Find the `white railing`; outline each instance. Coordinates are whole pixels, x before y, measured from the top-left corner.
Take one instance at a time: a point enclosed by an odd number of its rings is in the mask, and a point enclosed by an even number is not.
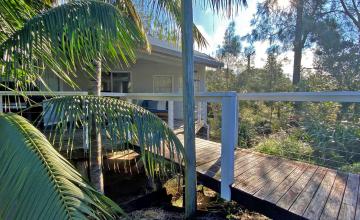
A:
[[[337,91],[333,92],[286,92],[264,93],[238,93],[237,96],[239,101],[281,101],[302,102],[329,102],[327,101],[334,102],[360,102],[360,92],[348,91]]]
[[[16,96],[26,95],[27,96],[42,96],[46,97],[61,96],[67,96],[84,95],[88,95],[88,92],[78,91],[59,91],[55,92],[41,91],[28,91],[24,92],[8,91],[0,91],[0,113],[2,113],[7,106],[8,103],[4,102],[6,103],[3,102],[3,97]]]
[[[203,104],[197,104],[201,106],[205,103],[210,102],[220,103],[222,106],[222,125],[221,162],[221,197],[228,200],[231,199],[230,187],[233,183],[234,175],[234,152],[237,141],[238,118],[237,101],[237,96],[235,92],[218,92],[214,93],[200,93],[195,96],[196,101]],[[130,101],[133,100],[145,100],[168,101],[168,123],[170,127],[174,128],[174,101],[182,101],[182,94],[164,93],[102,93],[103,96],[123,98]],[[87,92],[26,92],[25,94],[29,96],[62,96],[83,95],[87,95]],[[5,96],[20,95],[13,92],[0,92],[0,100],[2,101],[2,97]],[[4,109],[1,101],[0,104],[0,112]]]
[[[238,101],[275,101],[308,102],[323,102],[327,101],[338,102],[360,102],[360,92],[293,92],[271,93],[245,93],[227,92],[205,93],[200,93],[195,96],[197,102],[201,102],[206,103],[210,102],[221,103],[222,107],[221,154],[221,197],[230,201],[231,197],[230,187],[233,183],[234,179],[234,150],[237,144],[238,124]],[[182,101],[182,94],[164,93],[102,93],[103,96],[122,98],[128,100],[145,100],[168,101],[168,123],[170,127],[174,127],[174,101]],[[37,96],[50,96],[87,95],[87,92],[27,92],[26,95]],[[12,95],[16,94],[13,92],[0,92],[0,113],[3,109],[2,96]]]
[[[233,183],[234,179],[234,151],[237,144],[238,124],[238,105],[236,92],[218,92],[214,93],[199,93],[195,95],[195,98],[198,103],[206,102],[205,103],[211,102],[220,103],[222,106],[222,118],[221,147],[221,197],[228,200],[231,200],[231,191],[230,187]],[[169,127],[173,126],[173,111],[174,101],[182,101],[182,94],[164,93],[102,93],[102,95],[112,97],[119,97],[130,100],[145,100],[168,101],[169,105]],[[202,104],[198,104],[198,108],[200,105],[200,112]]]

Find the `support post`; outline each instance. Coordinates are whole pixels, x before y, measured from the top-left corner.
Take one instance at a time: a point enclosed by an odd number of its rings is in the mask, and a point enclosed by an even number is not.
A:
[[[238,108],[237,97],[236,92],[229,92],[226,96],[222,98],[222,113],[221,136],[221,198],[227,200],[231,200],[231,190],[230,188],[234,181],[234,151],[237,144],[238,128]]]
[[[3,98],[4,97],[0,96],[0,113],[3,113]]]
[[[193,19],[192,0],[183,0],[181,1],[182,27],[182,50],[183,72],[183,107],[184,129],[185,164],[185,218],[189,219],[195,216],[197,203],[196,200],[196,167],[195,144],[195,127],[194,112],[195,108],[194,93],[194,79],[193,34]]]
[[[174,101],[170,100],[168,102],[168,126],[172,129],[174,129]]]
[[[83,143],[83,148],[87,153],[89,149],[89,139],[90,141],[89,134],[89,128],[88,123],[89,117],[89,113],[86,101],[84,99],[83,101],[83,109],[85,113],[84,117],[84,121],[82,133]]]
[[[202,119],[202,103],[200,100],[197,104],[197,119],[198,123],[201,123]]]

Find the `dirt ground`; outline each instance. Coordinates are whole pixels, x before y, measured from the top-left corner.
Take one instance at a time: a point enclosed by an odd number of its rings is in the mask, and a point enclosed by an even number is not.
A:
[[[241,206],[234,202],[225,202],[224,200],[220,199],[218,194],[214,191],[210,189],[200,185],[197,190],[197,203],[198,213],[196,219],[201,219],[218,220],[222,219],[247,220],[257,219],[262,220],[268,219],[267,217],[258,213],[250,211]],[[182,206],[183,202],[182,192],[181,181],[177,178],[169,180],[163,185],[166,189],[166,193],[171,199],[171,206],[180,208],[176,211],[171,210],[167,207],[154,207],[144,208],[140,210],[136,210],[129,213],[129,217],[132,219],[141,220],[149,219],[156,220],[165,220],[169,219],[179,220],[184,218]]]
[[[183,219],[184,215],[182,191],[182,179],[177,177],[161,181],[161,184],[157,184],[158,190],[153,189],[141,166],[135,158],[127,159],[122,165],[122,160],[117,159],[116,169],[112,169],[113,164],[109,165],[109,169],[105,169],[105,194],[120,205],[129,216],[130,219],[141,220],[150,220]],[[208,219],[212,220],[223,219],[241,219],[245,220],[256,219],[268,219],[267,217],[258,213],[250,211],[234,202],[226,202],[220,198],[218,194],[210,189],[203,186],[199,185],[197,189],[197,207],[198,211],[196,219]]]

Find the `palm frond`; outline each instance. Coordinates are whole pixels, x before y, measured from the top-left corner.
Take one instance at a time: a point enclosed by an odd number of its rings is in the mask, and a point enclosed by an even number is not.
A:
[[[0,76],[7,81],[14,81],[19,90],[42,83],[46,87],[45,82],[42,77],[45,69],[52,72],[62,80],[73,87],[77,87],[73,81],[73,77],[76,77],[76,71],[80,69],[85,69],[91,75],[94,71],[93,59],[100,54],[104,64],[104,68],[120,62],[114,62],[121,60],[123,65],[129,65],[129,63],[135,61],[135,49],[143,47],[146,42],[145,34],[139,28],[127,15],[123,13],[113,6],[104,2],[92,1],[75,1],[49,10],[34,17],[28,20],[21,29],[17,31],[9,38],[0,45]]]
[[[196,4],[198,4],[204,6],[205,8],[209,6],[213,11],[217,13],[221,13],[226,15],[229,17],[237,13],[240,7],[246,7],[247,5],[247,0],[200,0],[196,0]]]
[[[136,0],[132,2],[134,2],[136,7],[140,10],[147,21],[144,26],[148,26],[149,32],[157,37],[162,38],[166,38],[167,40],[179,42],[181,38],[181,20],[182,15],[181,12],[181,0],[146,0],[148,1],[140,0]],[[206,47],[208,45],[207,41],[195,24],[193,26],[194,36],[194,40],[200,48]],[[117,0],[120,1],[133,1],[131,0]]]
[[[23,0],[12,1],[8,0],[0,0],[0,44],[10,37],[13,33],[21,28],[27,20],[41,12],[43,10],[49,8],[49,2],[38,0],[27,1]]]
[[[168,162],[165,158],[175,161],[181,162],[184,151],[183,146],[171,129],[160,119],[155,115],[139,106],[117,99],[108,97],[88,96],[74,96],[70,97],[60,97],[51,99],[46,102],[43,116],[52,122],[56,122],[56,126],[47,132],[51,133],[50,139],[64,144],[64,138],[69,139],[62,147],[60,144],[59,148],[66,147],[70,154],[77,129],[87,127],[91,135],[91,130],[96,128],[100,129],[103,135],[103,139],[108,143],[102,148],[106,151],[114,151],[133,150],[135,145],[140,148],[141,156],[146,171],[148,175],[152,176],[159,171],[166,171],[169,167],[171,172],[176,168],[173,164]]]
[[[0,114],[0,168],[0,219],[84,219],[88,218],[95,219],[115,219],[122,214],[122,210],[112,201],[92,188],[67,160],[60,155],[51,145],[47,140],[43,134],[22,117],[15,114]]]

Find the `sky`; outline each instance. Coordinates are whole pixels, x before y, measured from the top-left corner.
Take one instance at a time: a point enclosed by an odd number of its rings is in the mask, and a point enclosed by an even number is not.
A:
[[[226,29],[231,21],[234,20],[236,24],[236,33],[241,36],[243,36],[251,32],[250,22],[256,12],[256,4],[261,0],[248,0],[248,7],[240,9],[237,15],[230,19],[225,16],[221,15],[217,15],[213,13],[210,9],[205,9],[200,6],[196,5],[194,7],[194,22],[205,37],[210,45],[204,49],[199,49],[200,51],[210,55],[214,56],[217,48],[222,43],[224,34]],[[254,62],[255,67],[263,67],[265,63],[267,55],[266,54],[266,50],[268,47],[268,43],[264,42],[258,42],[253,46],[255,46],[256,54]],[[282,54],[279,58],[282,59],[286,59],[283,69],[285,74],[291,77],[292,75],[292,62],[293,52],[289,51]],[[302,66],[307,67],[312,67],[312,58],[313,58],[311,50],[306,50],[303,54]],[[280,0],[280,4],[286,5],[290,1],[286,0]],[[243,45],[243,47],[247,45]]]

